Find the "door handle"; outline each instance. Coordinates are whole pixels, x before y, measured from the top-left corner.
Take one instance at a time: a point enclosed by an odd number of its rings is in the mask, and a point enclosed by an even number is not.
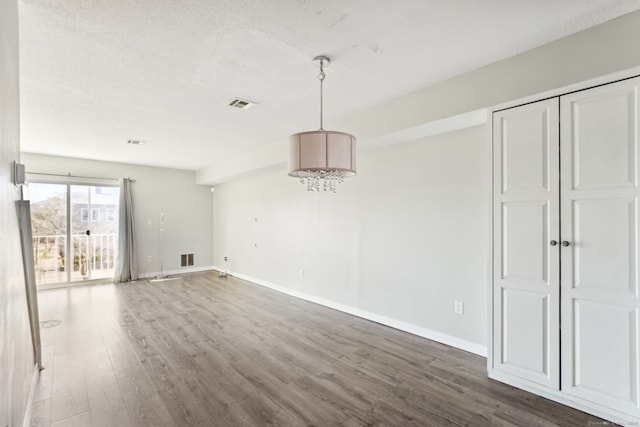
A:
[[[550,243],[551,246],[555,246],[559,243],[555,240],[551,240]]]
[[[90,236],[91,233],[90,230],[86,230],[85,234],[88,236]]]
[[[568,241],[563,241],[562,244],[563,247],[567,247],[570,246],[570,242]]]

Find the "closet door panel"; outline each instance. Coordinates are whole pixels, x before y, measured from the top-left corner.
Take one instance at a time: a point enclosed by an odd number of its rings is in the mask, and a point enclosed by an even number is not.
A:
[[[520,107],[526,111],[497,113],[501,117],[497,123],[500,127],[499,131],[503,142],[500,155],[500,166],[502,170],[501,189],[501,194],[527,193],[543,191],[549,191],[549,149],[550,115],[555,115],[555,112],[547,111],[546,107],[531,109],[531,106]]]
[[[540,285],[548,285],[549,276],[547,263],[549,244],[548,230],[549,226],[549,203],[545,201],[535,201],[533,202],[506,202],[502,204],[502,263],[502,278],[515,282],[522,281],[529,283],[540,280]]]
[[[633,298],[637,281],[637,263],[636,218],[638,218],[635,198],[614,198],[610,199],[585,199],[572,202],[571,221],[573,225],[574,248],[573,253],[574,288],[597,290],[609,293],[620,293],[623,298],[629,297]]]
[[[503,289],[502,301],[505,308],[503,315],[502,331],[503,337],[502,353],[500,356],[503,370],[518,375],[540,382],[546,382],[549,375],[549,360],[547,356],[549,349],[549,339],[548,335],[549,327],[549,297],[539,292],[524,291],[513,289]],[[530,351],[531,348],[541,349],[539,351]],[[515,326],[514,332],[510,329]]]
[[[639,390],[638,315],[640,300],[638,293],[638,198],[640,194],[638,183],[638,125],[640,118],[638,107],[638,93],[640,79],[636,78],[571,94],[561,97],[561,226],[562,240],[568,243],[561,251],[562,321],[562,391],[631,415],[637,418],[640,414]]]
[[[637,310],[626,306],[575,299],[574,304],[574,347],[576,363],[574,367],[574,387],[579,388],[582,396],[597,402],[615,400],[632,404],[636,398],[636,385],[633,379],[637,376],[637,367],[635,362],[637,342]]]
[[[559,388],[559,294],[558,245],[551,247],[550,240],[559,240],[558,135],[558,99],[553,99],[494,113],[493,119],[494,145],[494,261],[493,272],[494,320],[492,369],[555,389]]]
[[[573,140],[571,158],[573,168],[572,189],[579,190],[633,187],[637,186],[636,141],[636,113],[637,91],[633,84],[614,84],[563,97],[569,108],[570,122],[562,121],[563,126],[571,126]],[[584,98],[585,92],[592,92]]]

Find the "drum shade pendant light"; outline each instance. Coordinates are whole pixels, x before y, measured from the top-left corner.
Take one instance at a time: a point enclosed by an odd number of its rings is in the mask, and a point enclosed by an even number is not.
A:
[[[330,62],[329,58],[322,56],[316,56],[313,61],[318,64],[320,71],[318,78],[320,82],[320,129],[315,131],[301,132],[290,136],[289,176],[299,178],[301,183],[306,184],[308,191],[330,191],[335,193],[337,184],[343,182],[344,178],[354,176],[356,172],[356,139],[353,135],[342,132],[323,130],[323,82],[325,78],[324,68],[328,66]]]

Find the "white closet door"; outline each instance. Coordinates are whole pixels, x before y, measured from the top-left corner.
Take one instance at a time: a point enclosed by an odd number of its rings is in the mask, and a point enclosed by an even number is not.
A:
[[[493,119],[494,145],[494,249],[493,284],[494,316],[493,369],[555,389],[559,388],[559,274],[558,267],[559,245],[552,246],[551,241],[559,241],[559,158],[558,97],[520,107],[494,113]]]
[[[638,321],[639,303],[638,274],[638,197],[640,193],[638,178],[639,153],[638,140],[638,125],[640,118],[638,107],[638,94],[640,79],[636,78],[571,94],[561,97],[562,193],[561,220],[562,241],[569,245],[561,248],[562,315],[562,388],[565,392],[638,417],[639,397]]]

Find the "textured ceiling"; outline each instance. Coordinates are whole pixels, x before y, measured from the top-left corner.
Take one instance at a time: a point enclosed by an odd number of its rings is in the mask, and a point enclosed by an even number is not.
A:
[[[317,71],[310,59],[322,53],[332,58],[325,84],[325,121],[353,112],[528,50],[640,8],[640,0],[204,0],[71,0],[60,2],[45,0],[20,0],[22,151],[195,170],[267,144],[286,139],[291,133],[318,128],[318,94]],[[238,110],[227,106],[235,96],[258,102],[252,109]],[[146,145],[132,146],[125,143],[129,138],[145,141]]]

